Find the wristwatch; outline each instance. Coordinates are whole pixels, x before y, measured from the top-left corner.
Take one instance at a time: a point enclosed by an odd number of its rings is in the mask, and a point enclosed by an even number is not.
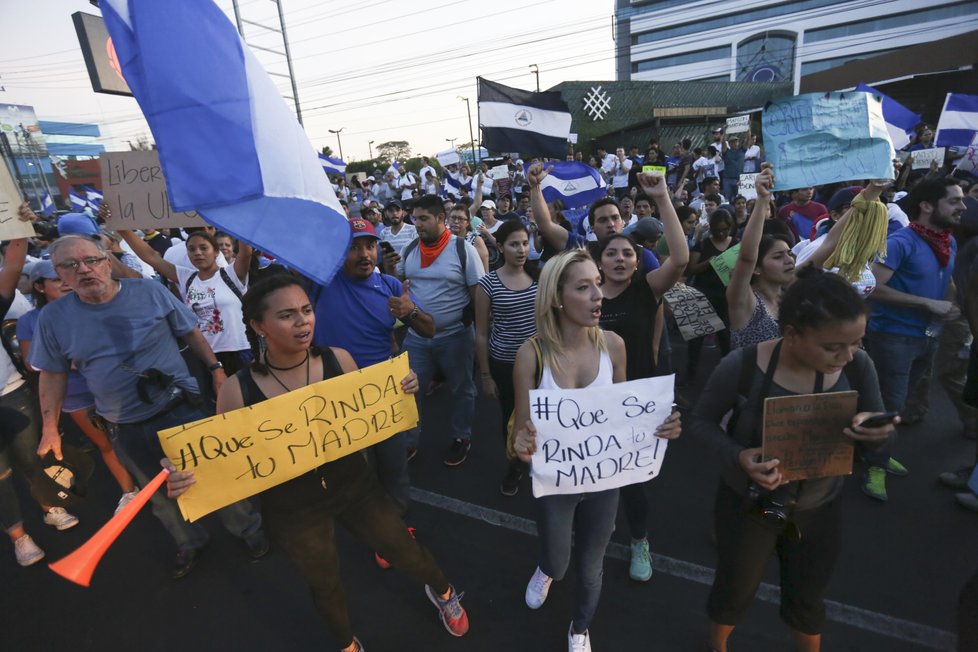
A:
[[[217,370],[218,369],[223,369],[223,364],[219,361],[218,361],[213,364],[208,366],[208,371],[213,372]]]
[[[413,321],[417,317],[419,313],[419,309],[417,305],[415,305],[412,311],[401,320],[403,323],[407,324]]]

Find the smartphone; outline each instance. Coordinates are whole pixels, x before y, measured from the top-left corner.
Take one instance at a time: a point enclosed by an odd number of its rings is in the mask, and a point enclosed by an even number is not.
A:
[[[387,254],[394,253],[394,249],[390,242],[381,240],[380,242],[380,246],[384,253]]]
[[[858,424],[860,427],[873,428],[881,427],[893,422],[893,420],[899,416],[899,412],[892,411],[894,412],[886,412],[882,414],[872,416],[864,420]]]

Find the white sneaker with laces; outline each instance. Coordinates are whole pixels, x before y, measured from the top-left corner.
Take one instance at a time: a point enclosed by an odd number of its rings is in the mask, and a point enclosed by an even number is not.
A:
[[[30,536],[26,534],[14,541],[16,559],[19,565],[26,567],[34,564],[43,559],[45,555],[44,551],[35,544]]]
[[[79,521],[77,517],[67,512],[64,508],[58,507],[53,507],[43,516],[43,522],[48,525],[55,527],[58,531],[62,531],[68,529],[77,525]]]
[[[139,489],[137,486],[133,491],[122,494],[115,510],[113,514],[117,514],[139,493]]]
[[[588,631],[586,631],[582,634],[574,634],[573,629],[573,625],[570,626],[568,633],[568,652],[591,652],[591,645]]]
[[[545,602],[549,592],[553,579],[545,574],[539,567],[537,567],[527,586],[525,594],[525,600],[528,607],[532,609],[539,609]]]

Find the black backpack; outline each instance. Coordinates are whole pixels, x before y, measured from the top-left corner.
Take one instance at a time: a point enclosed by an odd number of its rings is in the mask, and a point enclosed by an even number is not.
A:
[[[233,282],[225,268],[221,267],[219,271],[220,276],[231,291],[238,300],[243,303],[243,296],[239,289]],[[184,299],[185,301],[191,285],[198,275],[198,271],[194,271],[188,278],[185,284],[184,291]]]

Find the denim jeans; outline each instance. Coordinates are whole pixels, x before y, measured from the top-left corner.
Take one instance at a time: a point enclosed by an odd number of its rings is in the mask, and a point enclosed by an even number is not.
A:
[[[474,350],[474,329],[470,326],[457,333],[435,339],[421,338],[411,331],[404,340],[404,350],[408,352],[410,366],[419,375],[420,389],[417,398],[420,409],[425,401],[424,392],[437,370],[448,380],[452,397],[451,406],[451,425],[453,438],[470,439],[472,435],[471,427],[474,415],[476,392],[473,376]],[[412,431],[408,441],[409,446],[417,446],[418,432]]]
[[[562,579],[569,565],[571,552],[572,530],[577,549],[576,602],[572,624],[575,633],[582,633],[587,630],[596,610],[602,585],[604,555],[614,530],[619,494],[618,489],[590,493],[547,496],[537,499],[538,512],[537,525],[541,543],[540,569],[555,580]]]
[[[23,385],[0,398],[0,405],[18,411],[30,420],[24,428],[0,444],[0,527],[9,532],[22,524],[22,518],[18,498],[15,492],[12,471],[14,465],[28,480],[38,460],[36,453],[40,435],[40,420],[36,402],[28,384]]]
[[[205,418],[208,414],[184,401],[146,421],[132,424],[119,424],[109,423],[110,438],[118,456],[139,486],[144,486],[161,471],[160,460],[165,457],[156,432],[169,428]],[[206,529],[198,522],[192,523],[185,521],[175,501],[166,497],[164,486],[152,496],[153,512],[173,538],[179,549],[198,549],[204,546],[209,538]],[[261,536],[261,516],[251,503],[246,500],[228,505],[217,512],[226,528],[233,534],[247,541],[252,541]]]
[[[905,406],[910,388],[915,387],[931,365],[937,346],[937,339],[925,336],[915,337],[879,332],[867,333],[864,343],[877,371],[882,399],[886,410],[902,412]],[[874,450],[862,446],[863,455],[869,463],[878,466],[885,466],[887,461],[896,442],[896,430],[886,443]]]
[[[394,435],[386,440],[368,448],[379,482],[393,500],[398,513],[404,516],[410,504],[410,480],[407,456],[408,439],[410,432],[406,431]]]

